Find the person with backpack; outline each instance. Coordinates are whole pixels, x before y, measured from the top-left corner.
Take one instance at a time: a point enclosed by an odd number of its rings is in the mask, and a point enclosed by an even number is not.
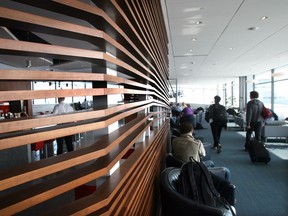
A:
[[[208,109],[208,113],[209,121],[213,137],[214,143],[214,147],[217,151],[218,154],[219,152],[220,154],[222,145],[221,147],[220,141],[222,129],[223,127],[226,131],[227,129],[227,123],[228,121],[226,108],[222,105],[219,104],[221,99],[220,96],[216,95],[214,98],[214,101],[215,103],[211,105],[210,106]]]

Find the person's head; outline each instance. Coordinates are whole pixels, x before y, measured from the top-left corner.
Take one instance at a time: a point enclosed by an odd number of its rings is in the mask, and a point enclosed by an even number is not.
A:
[[[65,97],[59,97],[58,99],[58,103],[59,103],[65,100]]]
[[[186,104],[186,106],[190,108],[192,106],[190,104]]]
[[[180,130],[181,134],[192,132],[193,132],[194,129],[192,123],[190,122],[182,122],[180,125]]]
[[[256,91],[251,91],[250,93],[250,97],[251,99],[258,98],[259,97],[259,93]]]
[[[215,103],[219,103],[221,99],[221,97],[217,95],[214,97],[214,99]]]

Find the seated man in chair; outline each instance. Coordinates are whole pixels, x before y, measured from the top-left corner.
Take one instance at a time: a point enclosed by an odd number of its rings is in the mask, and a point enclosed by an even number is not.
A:
[[[182,122],[180,126],[180,136],[173,139],[172,144],[172,154],[177,158],[183,161],[188,162],[190,157],[192,156],[195,160],[200,162],[200,158],[205,156],[206,154],[204,146],[202,142],[201,141],[194,138],[193,135],[194,128],[190,122]]]

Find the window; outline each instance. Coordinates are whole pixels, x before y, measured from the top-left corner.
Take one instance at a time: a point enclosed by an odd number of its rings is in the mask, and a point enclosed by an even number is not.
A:
[[[264,103],[266,107],[271,108],[271,71],[269,71],[262,74],[256,75],[255,76],[255,89],[259,94],[259,99]]]
[[[282,68],[276,69],[275,70],[273,74],[274,80],[274,111],[278,116],[280,121],[288,117],[288,106],[287,91],[286,91],[288,84],[288,66]]]

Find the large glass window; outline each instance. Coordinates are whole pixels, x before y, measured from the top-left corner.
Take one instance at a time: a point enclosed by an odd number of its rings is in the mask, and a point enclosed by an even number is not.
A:
[[[39,81],[35,81],[32,86],[33,90],[55,90],[55,82],[47,82]],[[33,102],[34,105],[49,104],[53,104],[57,103],[55,99],[56,98],[45,98],[43,99],[34,99]]]
[[[92,88],[92,82],[77,82],[65,81],[61,82],[57,81],[58,82],[53,81],[47,82],[40,81],[37,81],[33,82],[33,90],[52,90],[59,89],[57,90],[64,89],[87,89]],[[86,101],[90,103],[89,107],[91,107],[91,104],[93,100],[92,97],[94,96],[80,96],[78,97],[66,97],[65,100],[66,103],[77,103],[79,102],[80,104]],[[56,98],[45,98],[43,99],[34,99],[33,102],[34,105],[55,104],[58,103]]]
[[[259,99],[264,103],[266,107],[271,108],[271,73],[272,72],[268,71],[262,74],[256,75],[255,76],[255,89],[259,94]]]
[[[288,100],[287,96],[288,76],[288,66],[285,67],[277,69],[276,68],[273,75],[274,79],[274,111],[278,116],[280,121],[288,117]]]
[[[209,105],[214,102],[214,96],[217,95],[217,86],[211,86],[196,86],[192,88],[181,88],[181,91],[183,91],[183,97],[177,99],[180,104],[181,102],[190,103],[193,107],[191,108],[198,108],[198,106]]]
[[[239,79],[238,79],[232,82],[232,106],[236,108],[239,108],[239,93],[240,95],[239,90]]]

